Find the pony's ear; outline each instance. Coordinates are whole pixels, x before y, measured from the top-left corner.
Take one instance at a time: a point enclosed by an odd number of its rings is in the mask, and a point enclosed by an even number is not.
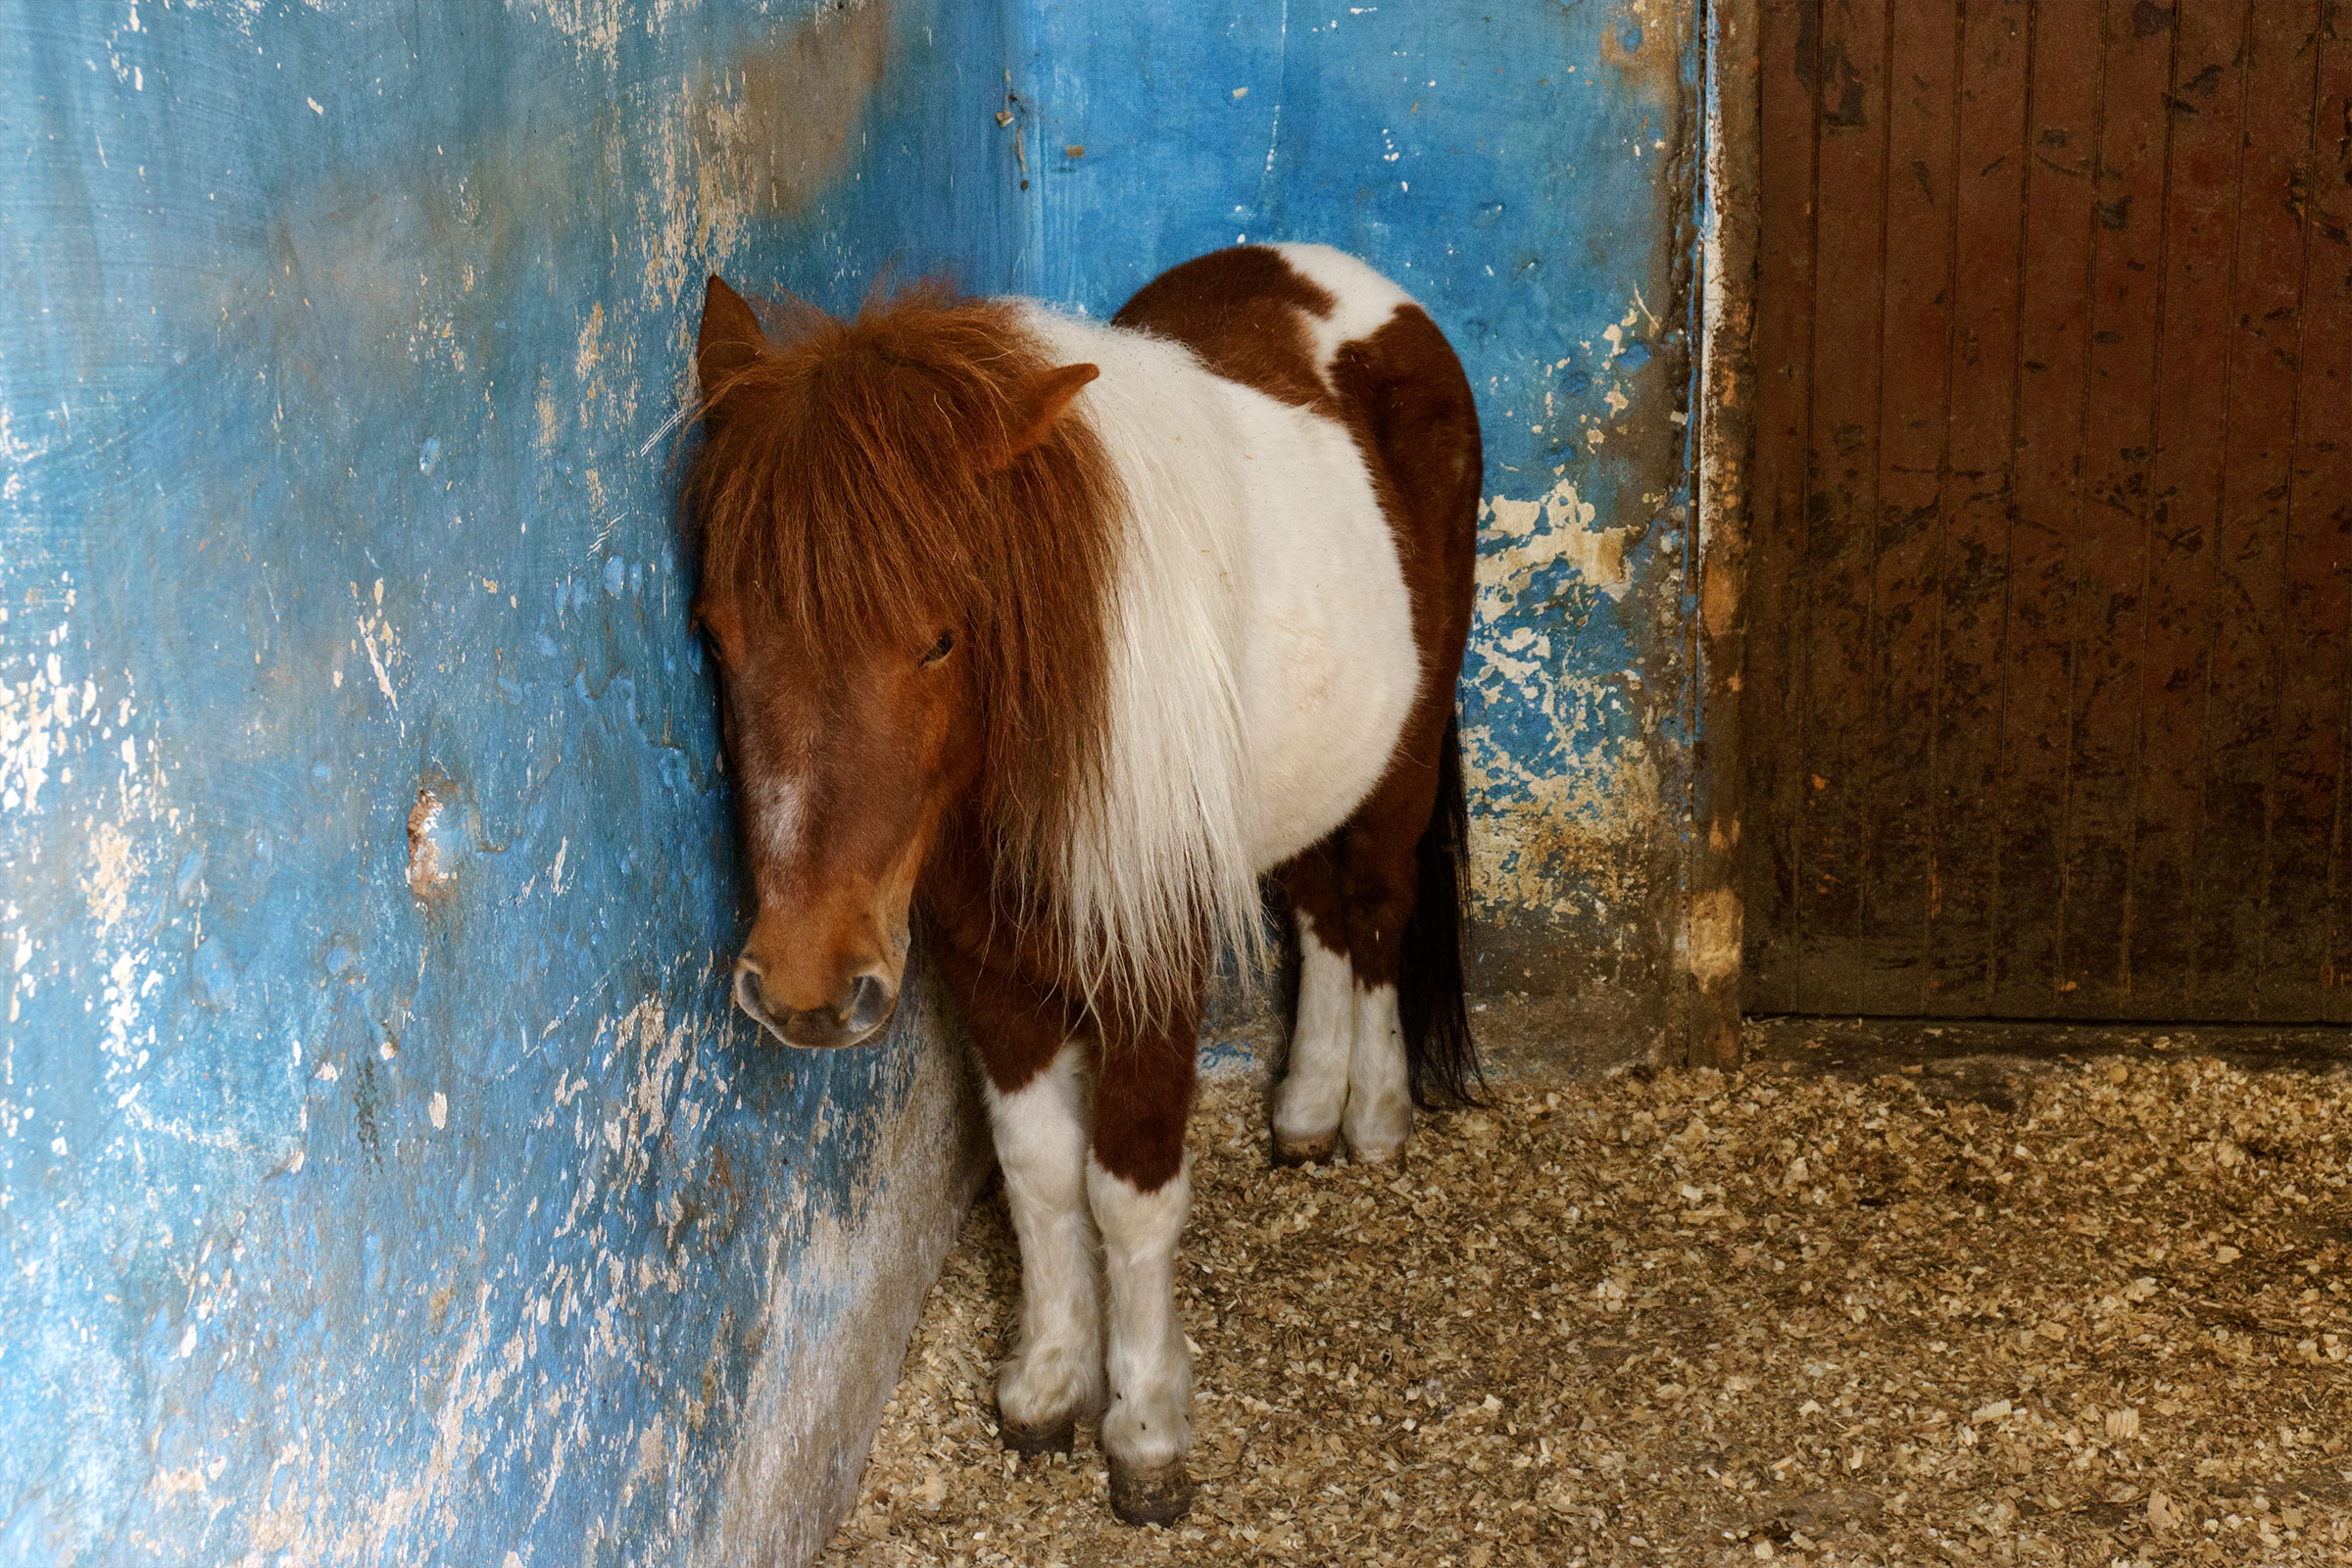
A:
[[[1036,376],[1014,389],[1008,398],[1003,439],[984,453],[981,466],[985,472],[1004,467],[1042,442],[1077,394],[1101,374],[1098,365],[1083,363],[1054,368]]]
[[[749,305],[715,273],[709,277],[696,354],[698,375],[705,398],[733,374],[753,363],[765,344],[764,334]]]

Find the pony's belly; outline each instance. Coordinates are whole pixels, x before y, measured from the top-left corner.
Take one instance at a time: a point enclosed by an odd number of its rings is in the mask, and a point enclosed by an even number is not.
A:
[[[1286,408],[1271,440],[1252,443],[1253,487],[1249,541],[1250,656],[1246,662],[1244,701],[1257,797],[1251,847],[1259,869],[1269,869],[1308,847],[1347,819],[1386,772],[1418,687],[1419,662],[1396,546],[1353,443],[1342,428],[1318,416]]]

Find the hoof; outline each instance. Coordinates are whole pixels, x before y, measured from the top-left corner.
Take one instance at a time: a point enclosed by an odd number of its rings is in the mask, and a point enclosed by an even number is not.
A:
[[[1113,1512],[1121,1522],[1133,1526],[1173,1524],[1187,1513],[1195,1491],[1181,1458],[1150,1469],[1132,1469],[1113,1459],[1109,1467],[1109,1494]]]
[[[1067,1415],[1057,1423],[1032,1427],[1011,1422],[1000,1413],[1000,1436],[1004,1448],[1026,1458],[1058,1453],[1075,1453],[1075,1417]]]
[[[1276,1167],[1290,1168],[1312,1163],[1325,1164],[1331,1162],[1336,1150],[1336,1136],[1328,1134],[1320,1138],[1292,1143],[1283,1141],[1277,1134],[1273,1144],[1273,1161]]]
[[[1382,1148],[1366,1148],[1351,1145],[1349,1149],[1349,1160],[1355,1164],[1369,1166],[1390,1166],[1399,1163],[1403,1152],[1403,1145],[1398,1145]]]

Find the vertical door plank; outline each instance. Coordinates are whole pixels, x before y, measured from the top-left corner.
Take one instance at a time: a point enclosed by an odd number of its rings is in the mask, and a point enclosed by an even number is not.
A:
[[[2287,472],[2296,419],[2303,272],[2295,176],[2311,141],[2314,8],[2303,0],[2263,0],[2250,8],[2245,122],[2231,305],[2230,383],[2221,515],[2216,529],[2214,637],[2205,715],[2206,760],[2204,830],[2199,847],[2197,942],[2190,1007],[2207,1018],[2256,1018],[2270,888],[2269,845],[2272,746],[2285,556]]]
[[[2090,280],[2098,228],[2093,213],[2098,147],[2103,5],[2064,1],[2036,6],[2025,201],[2026,211],[2009,638],[2004,670],[2003,769],[1998,791],[1995,1010],[2009,1015],[2047,1016],[2057,1007],[2070,670],[2071,601],[2068,545],[2079,515],[2082,432],[2088,370]]]
[[[2298,183],[2304,205],[2304,311],[2285,551],[2286,596],[2283,608],[2271,839],[2272,894],[2261,1001],[2268,1017],[2352,1019],[2352,975],[2333,962],[2329,944],[2345,914],[2336,900],[2351,896],[2328,876],[2345,785],[2346,701],[2352,686],[2352,8],[2337,8],[2334,29],[2322,28],[2317,44],[2313,136]]]
[[[2147,583],[2136,726],[2138,751],[2127,911],[2126,960],[2132,994],[2140,1009],[2186,1017],[2197,926],[2195,861],[2203,810],[2203,719],[2211,640],[2212,540],[2220,506],[2229,403],[2230,295],[2242,150],[2243,51],[2249,0],[2195,0],[2179,11],[2165,259],[2165,306],[2155,450],[2151,464]]]
[[[1755,490],[1756,523],[1747,583],[1750,633],[1742,676],[1748,799],[1742,1004],[1750,1011],[1792,1011],[1799,1007],[1795,904],[1802,770],[1795,651],[1802,598],[1796,568],[1805,548],[1812,338],[1815,96],[1819,50],[1818,0],[1767,0],[1759,19],[1760,98],[1758,304],[1755,353],[1759,391]]]
[[[2330,84],[2321,133],[2331,154],[2318,161],[2330,181],[2331,198],[2326,205],[2328,242],[2339,245],[2352,235],[2352,18],[2342,0],[2331,0],[2327,16],[2328,42],[2324,80]],[[2322,980],[2332,1000],[2352,991],[2352,678],[2346,679],[2333,832],[2328,861],[2327,879],[2329,939]],[[2341,423],[2332,438],[2339,459],[2352,442]],[[2325,1015],[2348,1022],[2342,1002],[2333,1000]],[[2335,273],[2339,287],[2352,287],[2352,268]],[[2332,266],[2342,267],[2339,251],[2323,251]],[[2337,486],[2336,497],[2344,497],[2352,484]],[[2352,620],[2348,620],[2344,636],[2352,641]]]
[[[1936,732],[1936,651],[1941,616],[1942,485],[1947,454],[1959,9],[1947,0],[1890,8],[1885,215],[1886,266],[1879,358],[1884,368],[1879,408],[1878,538],[1871,589],[1869,745],[1861,760],[1868,818],[1859,923],[1863,957],[1854,1006],[1868,1012],[1916,1012],[1926,1004],[1926,947],[1932,856],[1931,751]]]
[[[1804,560],[1803,742],[1806,767],[1797,893],[1809,992],[1817,961],[1837,969],[1821,977],[1842,992],[1849,989],[1860,931],[1860,891],[1865,858],[1871,728],[1866,708],[1877,506],[1880,309],[1886,280],[1886,16],[1883,0],[1825,0],[1822,8],[1809,538]]]
[[[2011,483],[2016,412],[2023,192],[2030,150],[2026,133],[2031,9],[2026,0],[1971,0],[1963,7],[1953,288],[1954,353],[1951,375],[1939,643],[1932,783],[1935,815],[1926,1010],[1965,1015],[1980,1013],[1991,1001],[1997,781],[2000,767],[2001,677],[2008,599]]]
[[[2055,1012],[2104,1018],[2129,1004],[2125,911],[2142,627],[2150,420],[2163,393],[2157,380],[2170,88],[2176,36],[2172,10],[2111,2],[2106,6],[2101,123],[2092,192],[2095,234],[2082,480],[2070,546],[2071,652],[2059,964]]]

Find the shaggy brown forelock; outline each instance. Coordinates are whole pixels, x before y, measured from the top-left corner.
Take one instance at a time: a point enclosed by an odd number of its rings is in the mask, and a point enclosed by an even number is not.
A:
[[[1015,434],[1015,390],[1053,368],[1001,302],[959,299],[938,282],[923,282],[840,320],[798,301],[784,305],[782,336],[707,393],[700,416],[704,438],[686,486],[701,550],[704,595],[725,591],[809,648],[842,649],[903,644],[915,657],[943,630],[956,630],[987,708],[987,777],[992,809],[1017,805],[1033,829],[1073,792],[1099,788],[1107,651],[1102,620],[1113,553],[1114,481],[1100,444],[1081,416],[1063,416],[1026,453],[1000,461]]]

